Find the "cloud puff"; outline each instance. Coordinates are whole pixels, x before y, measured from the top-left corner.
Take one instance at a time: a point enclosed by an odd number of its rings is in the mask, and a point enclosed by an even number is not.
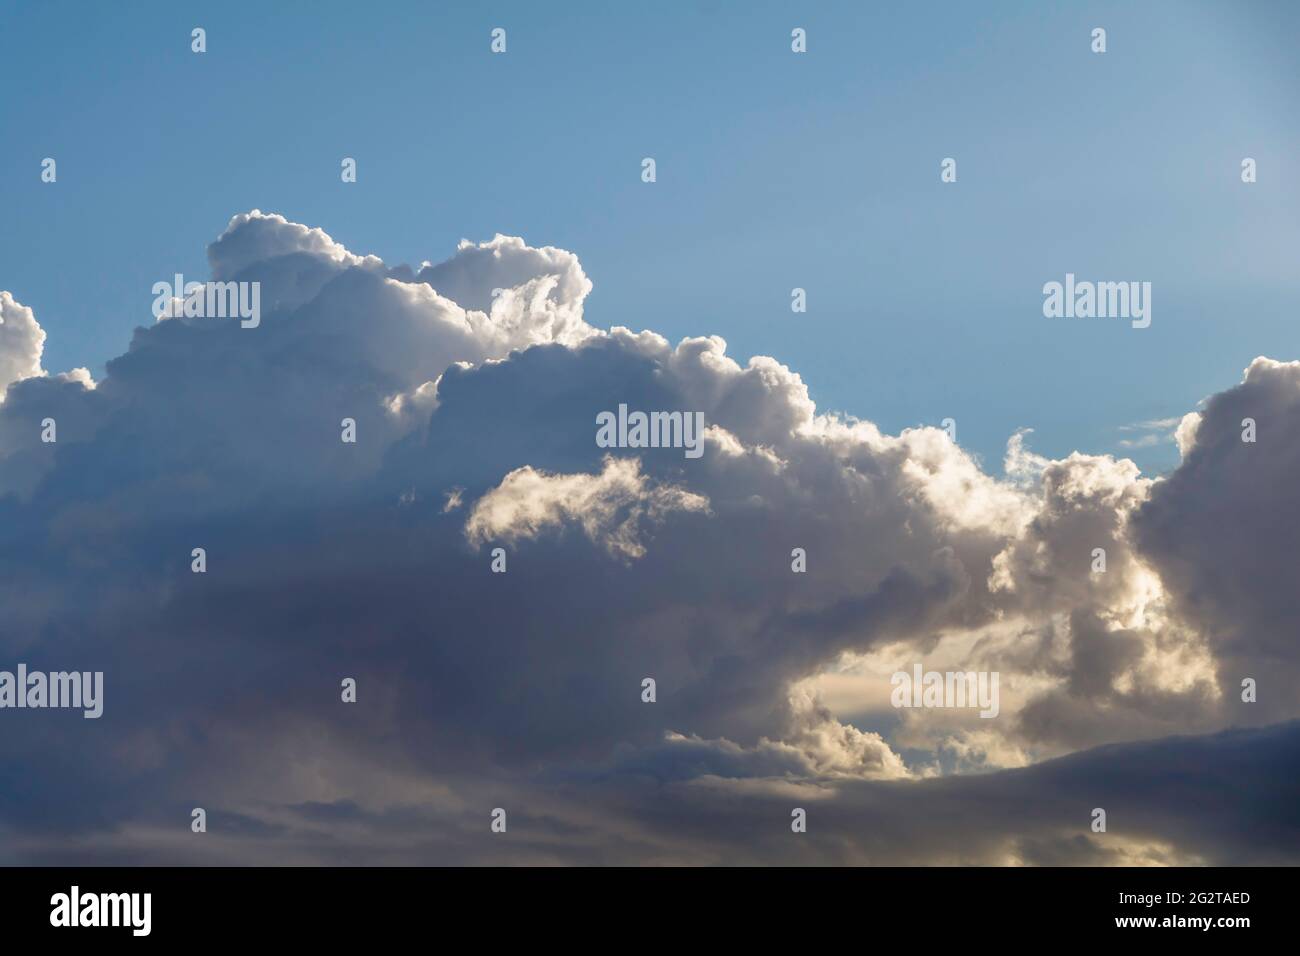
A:
[[[530,248],[520,238],[497,234],[491,241],[475,244],[463,239],[454,258],[436,265],[424,264],[415,280],[428,285],[468,310],[489,316],[491,327],[510,336],[520,346],[552,342],[574,345],[596,333],[583,320],[583,302],[593,287],[574,254],[554,247]]]
[[[290,847],[299,859],[499,861],[504,848],[476,839],[483,807],[511,806],[516,862],[790,859],[752,829],[796,800],[817,800],[832,823],[794,851],[794,859],[931,861],[954,858],[951,841],[994,801],[1007,812],[956,857],[981,862],[1132,862],[1245,858],[1249,820],[1208,837],[1151,822],[1161,785],[1149,766],[1192,745],[1150,742],[1140,754],[1093,747],[1297,717],[1293,694],[1243,713],[1238,675],[1290,673],[1295,657],[1285,629],[1296,591],[1281,560],[1293,530],[1285,509],[1299,421],[1294,367],[1257,360],[1242,386],[1206,402],[1178,471],[1154,481],[1109,455],[1043,459],[1013,436],[1004,479],[992,476],[937,428],[887,435],[869,422],[818,413],[801,376],[768,356],[736,362],[716,335],[669,342],[653,332],[590,326],[583,310],[591,285],[574,254],[504,236],[460,245],[448,261],[414,269],[350,252],[323,232],[255,211],[235,218],[208,251],[214,279],[262,282],[262,323],[185,317],[142,327],[102,381],[39,374],[39,326],[10,296],[0,299],[26,344],[0,414],[0,592],[9,624],[0,637],[4,660],[106,671],[105,717],[95,723],[13,711],[0,765],[30,785],[0,788],[0,819],[33,859],[54,860],[70,845],[112,861],[209,851],[237,863]],[[888,674],[914,665],[1001,673],[1001,715],[890,707]],[[704,456],[686,460],[678,449],[599,449],[596,414],[619,406],[704,414]],[[1107,843],[1085,836],[1087,815],[1047,759],[1070,753],[1088,773],[1116,776],[1111,798],[1148,822]],[[220,851],[174,841],[194,804],[208,806]],[[1260,774],[1294,733],[1238,737]],[[921,838],[919,811],[953,814],[947,843]],[[853,823],[872,807],[897,836],[863,839]],[[1244,445],[1230,424],[1253,413],[1259,442]],[[493,573],[488,549],[508,548],[508,573]],[[339,701],[341,678],[357,679],[358,703]],[[734,805],[746,812],[691,848]],[[58,443],[39,440],[43,419],[57,419]],[[194,547],[207,550],[207,573],[190,573]],[[640,700],[643,678],[657,681],[657,701]],[[355,421],[357,442],[341,441],[343,419]],[[583,819],[564,808],[582,792]]]
[[[20,303],[7,291],[0,291],[0,400],[10,384],[26,378],[42,375],[41,361],[46,333],[36,321],[32,310]]]
[[[676,487],[649,484],[641,473],[638,459],[617,460],[608,456],[599,475],[546,475],[526,465],[507,474],[500,484],[478,500],[466,523],[466,536],[473,544],[496,540],[512,543],[537,536],[544,529],[573,524],[581,528],[587,537],[618,557],[639,558],[646,553],[640,539],[643,523],[658,524],[669,511],[708,511],[708,499]]]

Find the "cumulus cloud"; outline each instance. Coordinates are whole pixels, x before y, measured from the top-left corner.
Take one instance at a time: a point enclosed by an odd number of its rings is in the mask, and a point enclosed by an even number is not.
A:
[[[1240,385],[1211,397],[1192,425],[1183,421],[1188,444],[1181,467],[1157,485],[1134,519],[1135,539],[1159,566],[1162,580],[1184,618],[1196,622],[1213,647],[1220,685],[1233,702],[1233,722],[1258,722],[1295,716],[1295,696],[1286,692],[1300,675],[1292,624],[1300,610],[1300,582],[1292,555],[1300,524],[1300,514],[1294,503],[1295,476],[1300,465],[1300,362],[1281,362],[1262,357],[1251,362]],[[1255,706],[1241,704],[1242,682],[1248,678],[1279,692],[1263,694]],[[1255,441],[1248,441],[1248,419],[1256,424]]]
[[[6,660],[106,671],[106,713],[94,731],[24,710],[0,745],[4,767],[35,785],[0,789],[0,818],[27,859],[56,860],[71,844],[116,861],[211,853],[208,861],[252,862],[283,850],[300,859],[499,861],[503,849],[476,839],[483,807],[511,806],[515,861],[1163,862],[1260,858],[1243,846],[1259,819],[1197,835],[1194,812],[1162,825],[1160,767],[1219,746],[1166,738],[1300,717],[1293,697],[1270,687],[1257,706],[1240,703],[1240,677],[1286,677],[1294,672],[1291,494],[1300,419],[1298,366],[1257,359],[1241,386],[1213,398],[1176,429],[1185,460],[1169,477],[1149,480],[1128,460],[1079,453],[1054,461],[1031,452],[1027,432],[1011,437],[1004,478],[992,476],[937,428],[886,434],[870,422],[819,413],[800,375],[769,356],[737,362],[717,335],[682,339],[589,324],[583,306],[592,286],[575,254],[505,236],[461,244],[446,262],[410,268],[351,252],[324,232],[256,211],[235,217],[209,250],[213,279],[262,282],[262,323],[188,317],[142,327],[99,384],[82,374],[42,375],[36,318],[5,293],[0,366],[11,379],[0,414],[0,649]],[[999,671],[1003,696],[999,716],[889,706],[889,675],[920,662],[930,669]],[[600,449],[594,441],[596,413],[619,406],[703,413],[705,454],[686,460],[678,449]],[[1080,773],[1111,779],[1106,795],[1138,821],[1110,842],[1089,836]],[[1294,724],[1235,737],[1252,774],[1295,763]],[[817,801],[825,822],[796,849],[778,845],[792,799]],[[225,839],[199,849],[174,837],[200,801]],[[948,813],[953,824],[927,839],[918,815]],[[493,573],[488,548],[509,550],[509,572]],[[358,680],[358,703],[339,702],[341,678]],[[40,442],[42,419],[58,420],[58,443]],[[190,573],[192,548],[207,550],[207,573]],[[1240,420],[1258,421],[1258,442],[1242,443]],[[653,705],[639,697],[645,676],[659,687]],[[340,441],[343,419],[356,422],[356,443]],[[887,833],[863,837],[863,818]]]

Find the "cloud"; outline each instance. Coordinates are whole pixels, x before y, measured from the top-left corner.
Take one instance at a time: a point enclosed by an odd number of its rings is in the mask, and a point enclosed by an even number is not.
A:
[[[46,333],[36,321],[32,310],[15,300],[9,292],[0,292],[0,401],[8,386],[23,379],[42,375],[41,361]]]
[[[1241,387],[1206,401],[1180,469],[1152,481],[1127,460],[1077,453],[1055,462],[1031,452],[1025,432],[1008,442],[1007,479],[994,478],[938,428],[886,434],[870,422],[819,413],[801,376],[769,356],[737,362],[717,335],[670,342],[654,332],[591,326],[583,310],[591,284],[574,254],[504,236],[459,246],[445,263],[411,268],[352,253],[323,232],[255,211],[236,217],[208,251],[214,279],[263,283],[261,325],[186,317],[141,327],[99,384],[80,374],[40,375],[36,318],[5,295],[23,370],[0,407],[0,657],[37,668],[105,670],[105,714],[93,730],[44,712],[6,712],[13,731],[0,740],[0,816],[24,859],[55,860],[72,845],[114,861],[173,858],[410,861],[825,861],[1140,862],[1249,858],[1250,820],[1222,823],[1210,838],[1154,821],[1161,761],[1170,734],[1295,719],[1298,705],[1263,679],[1257,708],[1239,702],[1239,677],[1293,673],[1290,488],[1298,415],[1295,367],[1258,359]],[[888,675],[914,665],[1001,673],[1000,715],[889,707]],[[704,414],[704,455],[687,460],[678,449],[602,449],[595,444],[596,414],[619,406]],[[1120,841],[1097,841],[1058,767],[1080,766],[1110,781],[1118,815],[1144,814]],[[789,799],[819,800],[821,822],[795,850],[753,836],[763,819],[788,836]],[[1255,773],[1294,754],[1273,728],[1239,738]],[[530,834],[508,848],[479,839],[491,806],[512,807],[511,831]],[[199,804],[224,836],[203,848],[175,837]],[[875,807],[889,835],[861,837],[861,815]],[[921,834],[926,813],[952,815],[934,840]],[[493,573],[487,548],[508,549],[508,573]],[[1259,421],[1259,442],[1241,443],[1239,420]],[[357,704],[340,702],[341,678],[357,680]],[[40,441],[42,419],[57,419],[58,443]],[[207,573],[190,572],[192,548],[207,550]],[[656,679],[657,701],[641,702],[643,678]],[[341,441],[343,419],[356,421],[356,443]],[[793,549],[806,553],[806,573],[792,571]]]
[[[492,328],[506,333],[520,345],[559,342],[567,345],[578,344],[596,332],[582,320],[582,303],[593,287],[574,254],[554,247],[530,248],[519,238],[498,234],[491,241],[475,244],[463,239],[454,258],[436,265],[424,264],[415,280],[427,284],[467,309],[486,314]]]
[[[634,560],[646,554],[641,539],[642,524],[658,524],[672,511],[708,512],[708,499],[676,487],[650,484],[640,472],[639,460],[606,458],[600,475],[549,475],[525,466],[508,473],[499,485],[478,500],[466,523],[465,532],[470,542],[479,544],[499,539],[511,544],[537,536],[542,530],[572,524],[580,526],[590,541],[599,543],[612,555]]]
[[[1135,539],[1160,567],[1162,580],[1185,618],[1197,621],[1213,647],[1221,687],[1235,700],[1234,720],[1245,724],[1294,716],[1294,696],[1287,691],[1300,676],[1292,625],[1300,608],[1300,590],[1291,555],[1300,525],[1294,498],[1296,468],[1300,466],[1300,362],[1281,362],[1259,357],[1246,369],[1242,384],[1210,398],[1191,427],[1182,466],[1157,485],[1135,517]],[[1266,689],[1255,706],[1240,704],[1241,682],[1250,677]],[[1256,441],[1243,440],[1246,418],[1258,423]]]

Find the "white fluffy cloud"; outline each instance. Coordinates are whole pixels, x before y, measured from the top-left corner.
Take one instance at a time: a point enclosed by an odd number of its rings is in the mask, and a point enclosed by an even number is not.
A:
[[[42,374],[41,361],[45,338],[45,333],[36,320],[32,310],[18,302],[8,291],[0,291],[0,401],[11,383]]]

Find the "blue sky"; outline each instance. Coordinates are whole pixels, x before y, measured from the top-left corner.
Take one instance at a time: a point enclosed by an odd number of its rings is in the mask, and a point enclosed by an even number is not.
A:
[[[350,249],[396,263],[446,259],[460,238],[487,239],[499,231],[575,251],[594,284],[587,321],[685,335],[722,334],[735,358],[770,353],[802,375],[818,405],[871,419],[889,431],[954,416],[960,441],[996,469],[1009,433],[1030,426],[1037,452],[1117,451],[1121,425],[1181,415],[1206,395],[1233,384],[1254,355],[1294,358],[1295,242],[1299,222],[1296,36],[1300,10],[1293,5],[967,3],[937,12],[925,5],[712,3],[564,4],[15,4],[1,5],[0,112],[7,143],[0,155],[0,284],[33,309],[48,333],[45,367],[101,366],[125,349],[134,326],[150,324],[151,284],[172,275],[207,276],[202,251],[235,213],[258,207],[324,229]],[[1141,331],[1117,321],[1044,319],[1041,285],[1065,275],[1153,282],[1153,326]],[[1177,463],[1172,443],[1130,452],[1144,469],[1162,471]],[[790,53],[791,27],[808,29],[809,53]],[[507,55],[489,53],[489,30],[508,30]],[[939,160],[957,158],[958,183],[939,183]],[[790,313],[790,288],[807,288],[809,312]],[[341,157],[358,159],[359,182],[340,183]],[[1239,182],[1241,157],[1258,160],[1259,182]],[[58,159],[58,184],[40,183],[41,159]],[[190,53],[191,27],[207,29],[208,53]],[[658,183],[640,182],[641,157],[657,158]],[[1107,28],[1108,53],[1090,52],[1089,30]]]

